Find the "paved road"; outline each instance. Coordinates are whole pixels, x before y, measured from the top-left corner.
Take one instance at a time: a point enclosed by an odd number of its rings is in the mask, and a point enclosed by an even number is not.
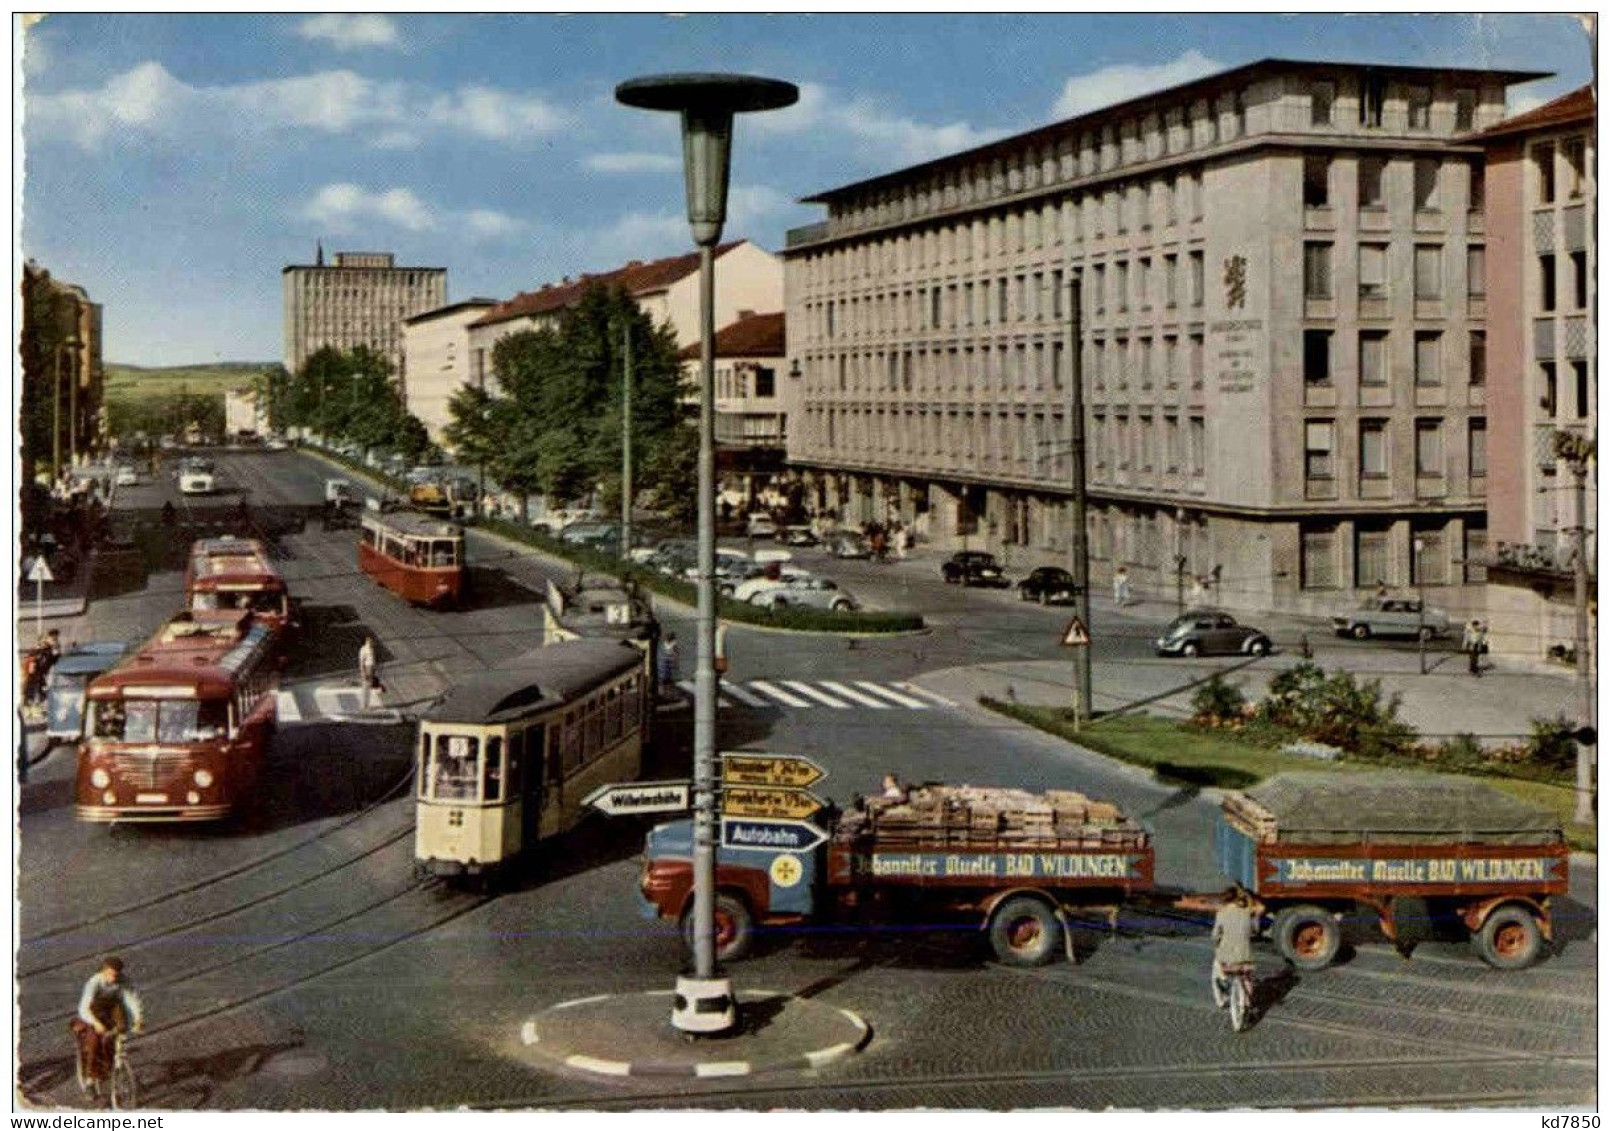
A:
[[[426,690],[538,643],[545,562],[474,535],[469,555],[485,605],[459,614],[408,609],[356,573],[352,532],[323,531],[316,520],[277,539],[281,565],[303,604],[304,636],[288,682],[299,720],[280,727],[261,814],[251,823],[210,830],[81,826],[71,819],[71,759],[59,750],[37,766],[21,799],[20,1086],[33,1103],[76,1106],[64,1019],[97,953],[123,952],[147,998],[153,1029],[138,1051],[151,1102],[170,1107],[669,1106],[768,1107],[1216,1107],[1418,1103],[1557,1105],[1594,1103],[1595,869],[1577,867],[1578,896],[1561,910],[1562,951],[1529,972],[1497,974],[1455,942],[1425,942],[1409,963],[1368,942],[1345,965],[1295,980],[1266,952],[1270,1007],[1253,1031],[1233,1038],[1202,985],[1209,949],[1198,925],[1172,916],[1126,919],[1119,933],[1080,932],[1081,964],[1014,972],[986,961],[977,935],[914,925],[874,932],[800,931],[776,935],[735,972],[741,986],[804,993],[868,1016],[876,1032],[868,1051],[814,1075],[687,1083],[601,1079],[548,1072],[519,1045],[520,1022],[547,1005],[583,995],[667,987],[683,960],[674,928],[640,918],[633,894],[643,822],[595,823],[554,845],[512,891],[492,900],[417,881],[411,872],[410,729],[332,722],[363,631],[378,635],[390,687]],[[1188,889],[1219,882],[1209,854],[1213,798],[1172,787],[923,689],[923,673],[960,664],[1059,656],[1047,632],[1065,614],[885,573],[931,612],[931,635],[860,643],[733,630],[734,677],[720,718],[722,747],[809,753],[831,770],[823,792],[843,802],[891,769],[905,777],[1075,788],[1120,802],[1156,829],[1161,883]],[[326,468],[305,455],[228,455],[219,461],[223,499],[187,512],[198,523],[245,500],[258,522],[278,524],[317,503]],[[168,571],[96,604],[66,636],[139,636],[178,605],[178,575]],[[1110,663],[1144,660],[1144,627],[1102,644]],[[172,485],[160,483],[130,491],[119,504],[154,517]],[[881,566],[842,569],[851,590],[870,596]],[[665,771],[685,771],[685,742],[669,742]]]

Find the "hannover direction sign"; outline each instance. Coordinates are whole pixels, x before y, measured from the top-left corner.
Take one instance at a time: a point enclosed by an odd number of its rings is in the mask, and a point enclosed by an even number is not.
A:
[[[782,755],[725,753],[721,757],[721,778],[723,787],[750,786],[795,789],[804,789],[825,778],[828,772],[808,758]]]
[[[664,781],[660,782],[609,784],[596,789],[584,799],[584,804],[592,806],[610,816],[617,816],[684,811],[691,807],[691,783],[687,781]]]

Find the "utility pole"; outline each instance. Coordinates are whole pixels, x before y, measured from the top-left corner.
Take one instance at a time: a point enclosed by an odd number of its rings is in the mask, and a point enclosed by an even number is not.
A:
[[[1075,611],[1083,622],[1087,635],[1093,636],[1091,612],[1087,521],[1084,400],[1082,384],[1082,273],[1073,270],[1070,285],[1070,395],[1072,516],[1070,543],[1070,568],[1075,590]],[[1075,648],[1075,715],[1093,718],[1091,645]]]
[[[622,559],[630,558],[632,500],[633,496],[632,465],[631,393],[632,388],[631,326],[629,318],[623,329],[623,415],[622,513],[620,550]]]
[[[1418,622],[1416,631],[1420,675],[1428,674],[1426,650],[1427,635],[1425,627],[1425,600],[1423,576],[1424,564],[1422,558],[1424,547],[1424,540],[1416,537],[1413,541],[1414,559],[1413,565],[1417,590]]]
[[[1573,461],[1577,540],[1575,568],[1576,644],[1576,666],[1581,697],[1582,727],[1593,727],[1596,708],[1588,604],[1587,524],[1586,495],[1587,461]],[[1577,745],[1575,821],[1588,825],[1594,821],[1592,756],[1587,746],[1579,741]]]

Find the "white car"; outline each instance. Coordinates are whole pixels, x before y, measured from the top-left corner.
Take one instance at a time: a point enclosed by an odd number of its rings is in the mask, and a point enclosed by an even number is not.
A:
[[[788,607],[809,607],[841,612],[855,611],[860,607],[855,599],[829,579],[812,576],[788,578],[756,594],[750,603],[766,608],[777,609]]]
[[[797,579],[807,579],[813,576],[808,571],[784,567],[777,579],[759,576],[744,580],[737,585],[732,594],[734,600],[750,603],[759,603],[756,599],[762,594],[772,589],[784,586]]]
[[[120,487],[137,485],[139,481],[138,473],[132,466],[122,466],[116,471],[115,484]]]
[[[210,472],[198,469],[187,469],[181,472],[179,479],[179,488],[181,493],[185,495],[205,495],[213,492],[215,485],[214,475]]]
[[[287,450],[289,446],[285,440],[277,437],[268,440],[265,446],[268,451],[283,451]]]

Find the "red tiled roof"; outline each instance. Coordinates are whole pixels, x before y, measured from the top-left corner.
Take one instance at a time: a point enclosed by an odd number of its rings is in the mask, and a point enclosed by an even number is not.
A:
[[[1505,120],[1492,127],[1470,136],[1469,140],[1478,141],[1520,133],[1537,131],[1582,121],[1592,121],[1596,116],[1596,101],[1591,84],[1572,91],[1530,111]]]
[[[591,285],[620,286],[635,298],[662,291],[698,270],[699,256],[695,253],[647,262],[634,261],[604,274],[588,275],[556,285],[546,284],[536,292],[521,292],[512,299],[494,307],[469,326],[483,327],[518,318],[556,312],[574,304]],[[717,259],[745,241],[734,241],[716,246],[715,255]]]
[[[785,317],[783,312],[748,315],[717,331],[714,351],[715,357],[782,357],[785,352]],[[680,357],[685,360],[698,359],[701,355],[701,343],[695,342],[681,351]]]

